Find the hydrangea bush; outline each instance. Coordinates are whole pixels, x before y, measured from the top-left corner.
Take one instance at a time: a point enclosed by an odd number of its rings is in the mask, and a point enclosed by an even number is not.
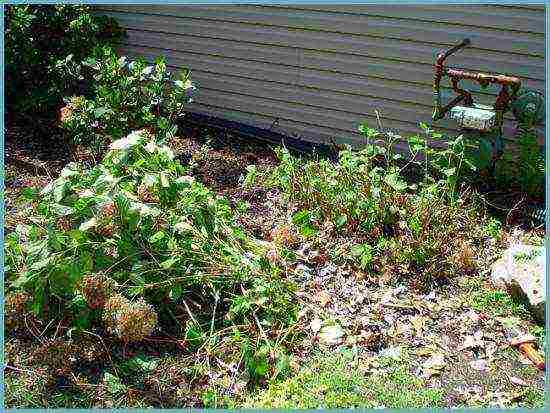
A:
[[[62,125],[73,142],[98,149],[105,144],[124,137],[133,130],[148,128],[160,142],[172,138],[177,130],[176,122],[185,112],[186,105],[191,102],[196,89],[190,78],[190,71],[181,71],[174,81],[162,57],[156,58],[154,65],[149,65],[143,57],[130,62],[125,56],[119,57],[111,48],[104,48],[93,57],[85,61],[81,70],[85,77],[92,79],[93,92],[91,97],[75,96],[66,99],[66,106],[61,109],[60,114]]]
[[[168,147],[157,143],[155,137],[143,129],[113,142],[101,163],[87,170],[74,163],[67,166],[60,175],[39,193],[26,192],[30,203],[28,221],[5,238],[7,295],[26,299],[11,299],[19,308],[23,306],[44,321],[63,318],[76,328],[102,327],[125,342],[139,341],[164,325],[174,325],[173,316],[180,309],[186,315],[180,329],[199,338],[213,327],[212,312],[216,314],[215,326],[259,320],[266,325],[288,322],[293,318],[292,286],[279,277],[280,270],[265,258],[265,248],[250,238],[236,225],[228,202],[189,176]],[[11,319],[7,311],[8,322],[14,325],[18,322]]]

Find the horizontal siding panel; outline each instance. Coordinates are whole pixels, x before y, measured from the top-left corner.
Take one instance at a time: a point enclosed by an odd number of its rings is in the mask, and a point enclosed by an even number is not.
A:
[[[512,12],[499,6],[478,4],[474,6],[455,5],[451,7],[443,5],[383,5],[379,4],[365,5],[304,5],[277,6],[265,5],[266,10],[277,7],[293,10],[304,10],[348,14],[359,14],[392,18],[444,23],[461,26],[491,28],[513,32],[518,31],[537,33],[544,35],[545,25],[544,14],[530,9],[516,8]]]
[[[335,142],[340,143],[360,144],[362,140],[361,135],[356,132],[351,132],[329,127],[322,127],[304,122],[295,121],[243,111],[211,105],[195,103],[191,108],[194,112],[226,119],[247,124],[253,124],[257,127],[265,129],[291,137],[310,142],[327,144]]]
[[[291,102],[283,102],[270,99],[248,96],[245,98],[241,95],[232,94],[224,91],[212,91],[203,89],[199,99],[197,96],[197,103],[206,102],[211,102],[217,106],[228,107],[237,110],[259,114],[268,114],[274,117],[326,127],[339,129],[348,133],[355,133],[359,124],[364,121],[368,123],[374,124],[376,118],[374,114],[354,115],[327,108],[319,108],[298,104]],[[403,122],[395,120],[383,120],[384,126],[395,128],[403,133],[414,133],[418,131],[417,127],[409,122]]]
[[[354,56],[337,53],[329,53],[321,51],[304,50],[302,63],[304,67],[335,71],[343,73],[349,72],[353,70],[356,73],[372,76],[383,77],[390,79],[401,80],[418,83],[431,87],[433,80],[433,64],[420,64],[413,61],[405,63],[392,62],[379,59],[369,59],[359,56]],[[519,74],[520,68],[524,71],[526,71],[525,67],[520,60],[512,64],[517,65],[518,71],[516,72],[512,71],[508,72],[520,77],[527,87],[531,87],[540,91],[544,91],[544,76],[540,80],[523,77]],[[456,62],[449,58],[449,67],[460,67]],[[537,72],[544,72],[544,67],[537,66]],[[497,64],[491,66],[492,68],[499,67],[499,71],[505,73]],[[475,71],[481,71],[484,69],[478,68],[474,68]],[[475,86],[476,90],[479,91],[479,87]],[[509,55],[506,59],[510,60]]]
[[[248,124],[252,124],[260,128],[267,129],[280,134],[310,142],[330,144],[333,143],[347,143],[357,147],[363,145],[366,139],[355,130],[345,130],[303,122],[278,117],[256,114],[258,113],[236,110],[233,108],[229,109],[223,106],[194,103],[190,109],[194,112],[226,119]],[[418,127],[403,126],[402,124],[384,120],[383,125],[386,129],[398,131],[404,136],[418,134],[420,130]],[[513,131],[513,127],[509,124],[504,126],[510,135]],[[440,131],[456,135],[453,131],[443,129]],[[371,125],[375,124],[375,119],[368,119]],[[397,145],[396,148],[407,148],[403,145]],[[539,143],[544,146],[544,142],[542,139]],[[507,143],[511,144],[509,138]],[[538,133],[544,133],[542,130]]]
[[[436,50],[434,46],[415,42],[383,38],[374,38],[356,35],[324,32],[310,32],[302,30],[227,22],[212,22],[206,20],[121,13],[108,13],[118,19],[124,26],[137,30],[148,30],[164,33],[168,36],[180,34],[211,37],[213,42],[216,38],[239,41],[249,41],[262,44],[293,47],[297,48],[338,52],[398,61],[405,63],[410,62],[424,63],[431,66]],[[540,67],[540,59],[525,55],[512,60],[508,54],[493,52],[474,53],[466,48],[463,52],[453,57],[451,64],[473,70],[489,71],[498,66],[499,71],[515,73],[520,76],[536,79],[544,79],[544,69]]]
[[[474,48],[500,51],[504,44],[507,52],[544,56],[544,35],[532,33],[511,33],[504,30],[488,29],[478,26],[474,32],[470,27],[445,24],[438,21],[425,22],[414,20],[393,19],[374,16],[348,14],[344,15],[332,13],[310,11],[288,10],[271,7],[241,6],[209,6],[201,7],[161,6],[153,6],[135,7],[134,12],[154,15],[161,18],[200,19],[216,20],[222,22],[229,22],[326,32],[372,36],[410,41],[433,43],[450,45],[466,37],[470,37]]]
[[[401,89],[411,88],[410,82],[420,83],[431,87],[433,75],[432,65],[410,63],[402,64],[386,60],[325,51],[301,50],[286,46],[265,45],[241,41],[213,39],[195,36],[168,36],[160,33],[146,32],[138,30],[129,30],[126,43],[129,47],[138,46],[163,45],[158,48],[158,53],[169,55],[175,51],[183,51],[193,53],[206,54],[234,59],[249,60],[301,67],[303,72],[310,70],[318,70],[338,72],[350,76],[361,76],[375,77],[386,80],[398,79],[402,84]],[[544,90],[544,82],[530,79],[525,79],[526,86],[540,90]],[[472,90],[479,91],[479,87],[474,84]],[[495,94],[494,89],[491,94]]]
[[[302,122],[327,128],[336,128],[354,136],[360,123],[365,122],[371,125],[376,125],[377,121],[375,113],[376,108],[381,112],[383,126],[405,136],[420,133],[418,122],[422,121],[428,124],[432,124],[430,116],[432,112],[425,112],[417,113],[417,117],[413,118],[404,115],[399,119],[395,119],[388,116],[388,112],[379,107],[365,107],[363,113],[352,113],[339,110],[338,106],[315,107],[294,102],[286,102],[266,97],[245,95],[218,89],[214,90],[204,88],[196,100],[198,104],[209,102],[214,102],[218,105],[223,102],[225,107],[258,114],[268,114],[276,118],[280,118],[292,121]],[[455,135],[459,133],[451,122],[442,119],[432,126],[439,131]],[[515,125],[507,120],[503,126],[505,137],[512,138],[515,132]],[[544,134],[544,129],[538,128],[538,134]],[[401,113],[406,114],[405,109]]]
[[[359,113],[368,108],[381,110],[385,117],[415,122],[420,117],[431,116],[433,94],[430,87],[417,87],[406,83],[382,81],[380,85],[377,79],[370,83],[365,78],[363,83],[350,82],[349,77],[327,72],[303,71],[279,65],[242,61],[235,61],[218,57],[204,56],[181,52],[166,53],[167,63],[173,67],[187,67],[191,69],[193,80],[198,81],[199,89],[206,87],[214,90],[218,84],[220,90],[232,91],[236,93],[259,95],[291,102],[307,102],[312,105],[338,108],[353,113]],[[152,62],[157,54],[149,48],[137,47],[127,47],[126,52],[133,56],[141,55]],[[477,102],[489,104],[494,103],[494,96],[477,95]],[[442,95],[450,99],[455,96],[447,89]],[[441,125],[451,128],[450,124],[442,123]],[[421,118],[425,123],[430,120]]]

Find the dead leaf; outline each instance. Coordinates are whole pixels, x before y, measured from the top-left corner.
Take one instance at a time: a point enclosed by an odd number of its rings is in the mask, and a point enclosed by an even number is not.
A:
[[[415,331],[415,333],[417,337],[421,337],[423,332],[423,329],[424,325],[428,318],[423,316],[416,315],[411,317],[411,324],[412,324]]]
[[[314,333],[315,334],[320,330],[322,326],[322,321],[318,318],[316,318],[311,321],[310,326],[311,329]]]
[[[486,360],[482,359],[477,359],[479,360],[474,360],[469,363],[470,367],[471,367],[476,370],[485,372],[488,368],[488,363]]]
[[[345,333],[342,328],[338,325],[331,325],[327,326],[323,326],[319,334],[319,338],[322,343],[329,345],[334,345],[342,343]]]
[[[477,333],[473,335],[475,336],[470,335],[466,336],[463,343],[459,348],[459,350],[462,350],[474,348],[484,348],[484,343],[482,339],[482,335],[477,334]]]
[[[325,307],[331,301],[331,297],[326,291],[322,291],[317,294],[316,299],[321,305],[323,307]]]
[[[435,353],[423,363],[423,376],[429,378],[434,375],[439,374],[443,370],[446,365],[445,358],[443,354],[439,353]]]
[[[529,384],[520,378],[513,376],[510,379],[511,383],[512,383],[516,385],[522,386],[526,386]]]
[[[379,355],[383,357],[387,357],[391,358],[395,360],[399,360],[401,358],[401,354],[402,352],[400,347],[389,347],[384,349],[379,352]]]

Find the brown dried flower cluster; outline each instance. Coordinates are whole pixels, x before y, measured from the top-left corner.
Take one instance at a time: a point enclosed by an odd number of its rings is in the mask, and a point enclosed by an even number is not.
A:
[[[296,234],[292,230],[289,225],[281,225],[274,228],[271,232],[271,238],[275,244],[280,245],[288,246],[292,245],[298,240]]]
[[[131,342],[140,341],[151,334],[157,324],[158,317],[153,307],[140,298],[137,302],[132,302],[120,295],[114,295],[109,299],[105,305],[103,318],[109,332],[116,335],[125,342]]]
[[[60,109],[60,121],[64,123],[65,122],[67,122],[72,115],[73,111],[71,106],[69,105],[66,106]]]
[[[80,289],[89,307],[95,309],[103,308],[105,304],[114,291],[114,282],[109,278],[102,274],[91,274],[85,276],[81,281]]]
[[[102,207],[101,212],[101,216],[107,218],[113,218],[116,213],[116,205],[112,201],[107,203]]]
[[[462,240],[456,246],[454,250],[452,258],[452,262],[459,268],[466,271],[469,271],[475,268],[476,259],[476,255],[474,250],[469,242]]]
[[[149,203],[154,203],[158,202],[158,197],[154,194],[151,192],[151,188],[150,188],[146,185],[142,183],[138,188],[137,190],[137,194],[140,199],[144,202]]]
[[[77,110],[83,107],[86,100],[84,96],[76,96],[70,98],[69,103],[64,107],[60,109],[60,121],[64,123],[68,121],[72,116],[75,110]]]
[[[59,339],[55,340],[48,340],[37,347],[30,357],[32,361],[46,366],[55,370],[62,370],[59,373],[65,372],[69,369],[76,350],[76,347],[71,343]]]
[[[56,224],[57,228],[61,231],[68,231],[72,229],[72,225],[71,221],[68,217],[64,216],[57,218]]]
[[[30,300],[30,295],[24,292],[19,292],[17,293],[7,294],[5,298],[4,304],[5,310],[5,316],[4,321],[6,330],[12,330],[16,328],[24,326],[24,318],[27,312],[26,306]]]

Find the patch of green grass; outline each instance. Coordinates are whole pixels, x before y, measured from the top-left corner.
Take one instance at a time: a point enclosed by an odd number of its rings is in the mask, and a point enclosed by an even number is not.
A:
[[[5,393],[6,397],[5,402],[6,406],[13,408],[42,408],[47,405],[50,408],[89,408],[93,407],[93,402],[90,396],[72,388],[62,381],[58,381],[57,385],[48,385],[46,376],[35,373],[29,372],[7,375],[5,379]]]
[[[527,388],[523,393],[521,399],[522,397],[522,406],[528,408],[542,408],[544,404],[544,391],[531,388]]]
[[[546,343],[545,336],[546,332],[544,326],[535,325],[530,328],[530,334],[531,334],[537,338],[537,343],[540,349],[544,352]]]
[[[499,239],[502,233],[502,223],[498,220],[495,218],[491,218],[485,223],[483,228],[485,233],[495,239]]]
[[[357,360],[349,350],[340,352],[319,354],[314,357],[309,365],[305,366],[294,376],[283,381],[271,382],[266,389],[258,392],[245,401],[244,406],[258,408],[339,408],[362,407],[366,408],[383,407],[393,408],[432,407],[442,406],[442,394],[440,390],[427,388],[422,380],[411,374],[406,359],[398,361],[385,358],[378,359],[379,365],[376,373],[365,374],[360,371]]]
[[[465,296],[467,305],[476,310],[495,317],[508,317],[513,316],[525,318],[530,316],[528,312],[522,303],[516,301],[505,291],[498,289],[490,289],[484,286],[481,279],[473,279],[469,281],[469,291]]]

